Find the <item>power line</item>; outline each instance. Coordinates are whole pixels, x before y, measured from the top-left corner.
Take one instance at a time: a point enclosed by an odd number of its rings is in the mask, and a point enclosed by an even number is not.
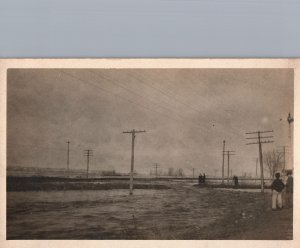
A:
[[[249,135],[257,134],[257,137],[253,137],[247,138],[245,139],[257,139],[257,142],[249,143],[245,144],[247,145],[258,144],[259,146],[259,158],[260,162],[261,178],[261,192],[264,192],[264,181],[263,164],[263,159],[262,148],[262,144],[269,143],[273,143],[273,141],[271,140],[263,140],[261,139],[269,138],[273,138],[273,136],[261,136],[262,133],[273,133],[273,130],[269,130],[271,131],[263,131],[249,132],[245,134],[247,135],[251,134]]]
[[[159,88],[157,88],[151,85],[147,84],[145,84],[145,83],[141,81],[145,86],[153,89],[167,97],[167,98],[177,102],[184,106],[189,108],[189,109],[197,112],[201,114],[203,113],[201,112],[197,109],[184,102],[179,99],[178,98],[174,93],[174,95],[170,94],[169,93],[171,91],[167,91],[167,93]]]
[[[143,81],[139,80],[136,76],[131,74],[130,76],[131,78],[135,78],[139,83],[143,83],[146,87],[148,87],[152,88],[156,90],[160,93],[166,96],[172,100],[177,102],[184,106],[188,107],[189,110],[192,110],[197,113],[202,115],[203,113],[196,108],[178,99],[176,94],[172,94],[174,91],[167,90],[163,90],[159,87],[157,88],[149,84],[145,84]],[[100,76],[100,77],[110,81],[111,82],[116,85],[116,84],[123,88],[125,88],[125,90],[129,90],[130,91],[135,93],[133,94],[138,94],[131,89],[130,90],[122,85],[123,86],[121,86],[111,79],[103,75],[100,75],[94,72],[91,72],[98,75]],[[230,129],[232,133],[236,133],[236,129],[230,126],[226,128],[228,129],[228,128]],[[205,122],[204,125],[206,125],[206,128],[209,128],[210,126],[206,124],[208,122]],[[203,127],[203,123],[201,123],[202,129],[202,131],[206,131]],[[168,104],[173,104],[171,103],[167,101]],[[221,112],[225,112],[224,111],[221,111]],[[225,111],[226,112],[228,112],[229,111]],[[200,124],[195,124],[198,125]]]
[[[162,106],[158,104],[153,100],[148,97],[144,96],[139,94],[133,90],[122,85],[116,82],[111,79],[106,77],[107,76],[99,75],[98,73],[91,71],[90,72],[97,76],[107,80],[110,81],[110,82],[118,87],[119,87],[143,99],[145,99],[154,105],[161,107],[167,110],[168,111],[170,111],[170,109],[164,106]],[[172,109],[171,109],[172,111],[174,110]]]
[[[174,107],[172,106],[167,107],[159,104],[154,100],[151,97],[147,96],[141,95],[135,91],[120,84],[105,76],[92,71],[89,71],[93,74],[104,79],[105,79],[118,87],[123,89],[143,99],[145,99],[152,104],[161,108],[163,108],[167,110],[168,111],[172,110],[175,114],[174,110]],[[191,109],[197,112],[198,113],[202,114],[199,110],[195,109],[194,109],[190,106],[186,104],[182,103],[183,104],[190,109]],[[185,117],[177,113],[176,113],[177,115],[185,121],[186,121]],[[195,123],[199,129],[199,125],[201,124]],[[169,101],[168,104],[170,104]],[[172,97],[174,98],[174,96]],[[172,99],[174,100],[176,99]]]
[[[49,147],[45,147],[37,145],[24,144],[20,144],[14,143],[15,144],[10,143],[12,144],[8,144],[12,146],[28,147],[32,148],[36,150],[36,149],[47,150],[54,150],[62,152],[64,152],[68,149],[63,148]],[[70,152],[76,151],[73,149],[69,149]]]
[[[104,88],[99,86],[99,85],[94,82],[82,80],[81,78],[77,77],[70,73],[64,72],[66,71],[60,71],[63,73],[86,84],[87,83],[92,85],[95,87],[100,89],[100,90],[112,95],[116,96],[121,99],[127,101],[131,103],[136,107],[141,108],[157,113],[161,116],[168,119],[174,120],[178,122],[183,123],[189,122],[192,126],[193,125],[199,129],[204,132],[207,132],[207,128],[210,128],[205,123],[206,127],[205,129],[202,122],[200,126],[200,124],[187,119],[178,114],[177,113],[178,117],[174,117],[174,116],[171,117],[169,111],[166,116],[166,113],[163,113],[148,107],[150,106],[146,106],[140,102],[133,101],[119,94],[113,93]],[[93,74],[95,74],[103,78],[112,82],[112,80],[105,77],[94,72]],[[157,106],[167,109],[167,108],[156,103]],[[198,113],[202,114],[200,111],[196,110]],[[232,131],[234,129],[230,127],[229,127]],[[145,97],[143,96],[139,95],[141,96],[139,97]],[[131,90],[130,90],[130,91],[134,92]]]
[[[113,93],[95,83],[95,82],[88,81],[84,81],[84,80],[71,74],[64,71],[60,71],[70,77],[75,79],[85,84],[89,84],[97,88],[106,93],[114,96],[131,103],[136,107],[138,108],[142,108],[148,110],[152,112],[158,113],[162,117],[177,121],[182,123],[183,120],[185,123],[188,122],[196,127],[201,129],[201,126],[197,123],[195,123],[189,120],[183,118],[181,119],[176,118],[168,116],[164,113],[160,112],[142,104],[139,102],[133,101],[122,96],[123,95]]]
[[[141,83],[147,87],[151,88],[158,92],[162,94],[173,101],[175,101],[189,108],[190,109],[194,108],[192,107],[188,104],[184,102],[183,101],[178,99],[176,93],[175,95],[173,90],[166,90],[165,88],[165,91],[163,90],[159,87],[154,87],[153,85],[147,84],[139,79],[134,75],[131,74],[130,77],[134,78],[140,83]],[[167,85],[170,85],[168,82]],[[199,111],[197,108],[196,111]],[[194,93],[193,91],[192,93]]]
[[[132,135],[132,143],[131,158],[131,162],[130,179],[130,195],[134,194],[133,193],[133,181],[134,165],[134,149],[135,137],[137,133],[142,133],[146,132],[145,130],[141,131],[138,131],[134,129],[130,131],[124,131],[123,133],[129,134],[128,133]]]

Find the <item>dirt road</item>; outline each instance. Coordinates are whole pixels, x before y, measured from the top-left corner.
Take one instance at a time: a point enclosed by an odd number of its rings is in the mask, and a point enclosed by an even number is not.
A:
[[[248,192],[233,190],[210,189],[194,187],[190,184],[177,182],[169,185],[170,189],[153,190],[147,189],[136,189],[133,196],[128,196],[128,190],[94,190],[90,191],[82,190],[66,191],[8,192],[7,203],[7,239],[149,239],[164,240],[168,239],[185,240],[246,239],[292,239],[292,211],[287,209],[276,212],[271,212],[271,192],[262,193],[256,192]]]

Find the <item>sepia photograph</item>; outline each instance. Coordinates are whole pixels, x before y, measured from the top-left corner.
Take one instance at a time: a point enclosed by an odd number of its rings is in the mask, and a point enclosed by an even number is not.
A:
[[[42,68],[7,68],[6,83],[7,128],[6,134],[6,240],[293,240],[294,142],[294,82],[295,74],[293,68],[165,68],[158,66],[154,68],[55,68]]]

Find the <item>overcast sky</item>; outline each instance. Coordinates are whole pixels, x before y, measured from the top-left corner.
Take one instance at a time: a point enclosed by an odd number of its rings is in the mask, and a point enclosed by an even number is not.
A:
[[[263,151],[275,149],[283,145],[289,145],[287,116],[289,112],[293,113],[293,71],[284,69],[113,69],[11,69],[8,73],[8,148],[7,166],[41,167],[66,168],[67,140],[70,140],[71,155],[70,168],[85,169],[86,159],[83,155],[83,149],[93,149],[94,153],[90,168],[94,170],[114,170],[127,173],[130,168],[131,136],[122,132],[134,129],[147,131],[136,136],[135,169],[141,173],[149,173],[155,163],[159,163],[162,170],[183,168],[186,174],[191,174],[193,167],[198,172],[221,175],[222,155],[222,141],[226,139],[226,149],[235,150],[237,154],[229,159],[233,173],[239,175],[245,172],[254,174],[258,149],[258,145],[245,145],[247,142],[245,133],[253,131],[274,130],[274,143],[263,145]]]

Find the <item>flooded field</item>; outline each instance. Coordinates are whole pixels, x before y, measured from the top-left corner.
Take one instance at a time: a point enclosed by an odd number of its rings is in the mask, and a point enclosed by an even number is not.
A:
[[[98,190],[89,190],[49,191],[7,192],[7,239],[227,239],[238,231],[254,228],[255,223],[264,213],[270,209],[270,193],[261,194],[256,192],[246,192],[193,187],[191,183],[182,183],[178,182],[172,184],[170,189],[153,190],[149,189],[134,189],[134,195],[129,195],[128,189]]]

